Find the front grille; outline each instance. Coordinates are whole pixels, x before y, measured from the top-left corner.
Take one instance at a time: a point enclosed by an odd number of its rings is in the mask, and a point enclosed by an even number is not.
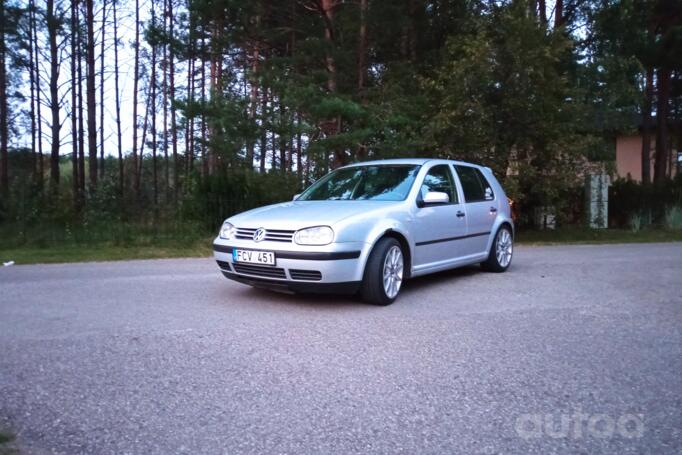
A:
[[[286,242],[291,242],[295,231],[291,230],[284,230],[266,229],[266,233],[263,240],[267,241]],[[236,230],[236,235],[234,236],[238,239],[247,240],[252,240],[257,228],[239,228],[239,226]]]
[[[301,270],[289,269],[289,273],[292,279],[298,280],[313,281],[319,281],[323,278],[320,271],[306,270]]]
[[[225,261],[219,261],[218,259],[217,263],[220,268],[229,271],[231,271],[230,263]]]
[[[240,274],[246,274],[256,276],[260,276],[270,278],[278,278],[285,279],[286,277],[284,269],[280,268],[270,267],[267,266],[251,265],[234,263],[233,267],[235,271]]]

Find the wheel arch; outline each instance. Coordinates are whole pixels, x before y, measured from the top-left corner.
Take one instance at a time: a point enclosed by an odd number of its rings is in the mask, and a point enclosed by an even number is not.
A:
[[[381,239],[386,238],[393,238],[398,241],[403,251],[405,264],[404,265],[404,277],[409,278],[411,274],[412,258],[412,252],[408,241],[406,236],[402,233],[392,228],[388,228],[381,233],[375,240],[370,251],[373,250],[376,245]]]
[[[505,218],[501,219],[498,218],[491,230],[486,247],[486,251],[490,252],[496,236],[499,231],[502,227],[506,227],[511,231],[512,240],[515,240],[515,230],[513,224],[510,220]]]
[[[512,238],[513,241],[515,238],[515,231],[513,226],[512,223],[506,220],[502,222],[501,222],[498,227],[496,231],[496,232],[503,227],[505,227],[509,228]]]

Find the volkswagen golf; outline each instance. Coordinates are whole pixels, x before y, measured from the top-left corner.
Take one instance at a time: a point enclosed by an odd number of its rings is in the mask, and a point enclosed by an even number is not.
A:
[[[513,250],[514,228],[509,203],[503,189],[489,168],[465,162],[436,159],[396,159],[358,163],[336,169],[318,180],[292,201],[267,206],[240,213],[225,220],[213,245],[214,255],[223,276],[248,285],[287,292],[342,293],[359,293],[367,302],[387,306],[396,299],[406,279],[457,267],[479,263],[486,271],[503,272],[511,265]]]

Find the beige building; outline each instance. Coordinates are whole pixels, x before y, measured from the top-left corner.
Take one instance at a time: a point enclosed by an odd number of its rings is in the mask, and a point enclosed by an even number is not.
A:
[[[642,175],[641,155],[642,145],[642,136],[640,132],[629,134],[619,134],[616,138],[616,169],[617,177],[624,178],[629,177],[636,181],[641,181]],[[674,144],[672,150],[670,162],[667,167],[667,172],[669,176],[674,176],[679,172],[682,165],[682,149]],[[650,153],[650,174],[653,179],[654,169],[655,139],[655,134],[652,134]]]

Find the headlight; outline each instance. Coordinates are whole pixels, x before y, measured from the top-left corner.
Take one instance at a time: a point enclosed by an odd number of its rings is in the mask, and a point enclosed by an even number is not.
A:
[[[234,236],[235,232],[235,228],[232,224],[228,222],[224,222],[220,230],[220,234],[219,235],[221,239],[229,240]]]
[[[298,230],[294,236],[294,240],[297,244],[304,245],[326,245],[332,242],[334,237],[334,232],[329,226],[317,226]]]

